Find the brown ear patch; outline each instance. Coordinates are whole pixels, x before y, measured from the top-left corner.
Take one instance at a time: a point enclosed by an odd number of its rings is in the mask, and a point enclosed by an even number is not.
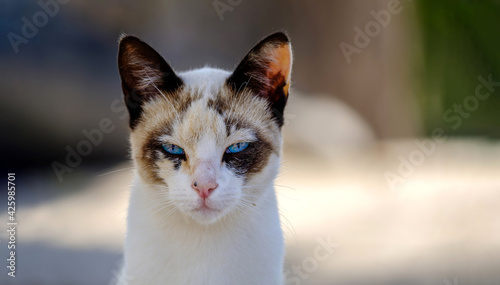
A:
[[[273,54],[268,57],[273,58],[269,63],[267,69],[267,78],[276,78],[280,80],[279,84],[275,84],[278,86],[285,85],[281,88],[283,88],[283,94],[288,97],[288,90],[290,85],[291,63],[291,50],[289,44],[285,44],[278,48],[277,48],[272,51]]]
[[[227,85],[235,92],[239,92],[244,88],[250,89],[255,94],[268,100],[271,110],[280,127],[283,125],[283,113],[288,95],[290,83],[292,60],[292,55],[291,46],[287,36],[283,33],[278,32],[269,36],[257,44],[245,57],[240,63],[227,81]]]

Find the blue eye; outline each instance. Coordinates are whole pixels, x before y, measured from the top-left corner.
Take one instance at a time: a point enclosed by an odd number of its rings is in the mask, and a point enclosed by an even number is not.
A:
[[[163,144],[162,146],[165,151],[171,154],[175,154],[177,155],[184,154],[184,150],[180,147],[176,145],[172,144]]]
[[[226,149],[226,153],[238,153],[242,151],[248,147],[249,145],[249,143],[247,142],[239,142],[241,143],[236,143],[231,145]]]

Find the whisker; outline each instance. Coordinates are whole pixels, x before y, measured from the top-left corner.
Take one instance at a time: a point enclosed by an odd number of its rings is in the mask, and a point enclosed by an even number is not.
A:
[[[294,227],[292,223],[279,211],[279,215],[289,224],[287,225],[284,223],[281,224],[286,227],[292,234],[293,237],[296,242],[298,241],[295,228]],[[290,227],[287,226],[289,225]],[[291,230],[290,228],[291,226]]]
[[[115,170],[108,172],[107,172],[103,174],[97,175],[97,177],[101,177],[107,175],[119,172],[127,170],[131,170],[135,168],[133,167],[129,167],[127,168],[126,168]]]

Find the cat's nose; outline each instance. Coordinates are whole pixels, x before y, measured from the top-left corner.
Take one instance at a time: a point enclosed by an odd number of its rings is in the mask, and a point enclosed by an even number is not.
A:
[[[212,192],[218,187],[218,183],[212,180],[208,181],[195,181],[192,183],[192,187],[198,194],[204,200],[211,195]]]

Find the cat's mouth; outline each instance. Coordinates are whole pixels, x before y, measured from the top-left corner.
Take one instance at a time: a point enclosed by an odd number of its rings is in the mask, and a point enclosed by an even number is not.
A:
[[[222,211],[222,210],[209,205],[206,204],[208,203],[201,202],[200,205],[193,209],[191,213],[192,213],[193,217],[194,218],[203,224],[210,224],[216,221],[220,218]]]
[[[212,200],[211,198],[208,199],[200,199],[196,201],[192,208],[190,208],[189,213],[190,216],[199,222],[203,224],[211,224],[217,221],[227,214],[232,208],[232,204],[225,200],[221,201],[216,199]]]
[[[205,202],[202,202],[201,205],[195,208],[194,211],[204,213],[210,213],[219,212],[220,210],[210,206]]]

